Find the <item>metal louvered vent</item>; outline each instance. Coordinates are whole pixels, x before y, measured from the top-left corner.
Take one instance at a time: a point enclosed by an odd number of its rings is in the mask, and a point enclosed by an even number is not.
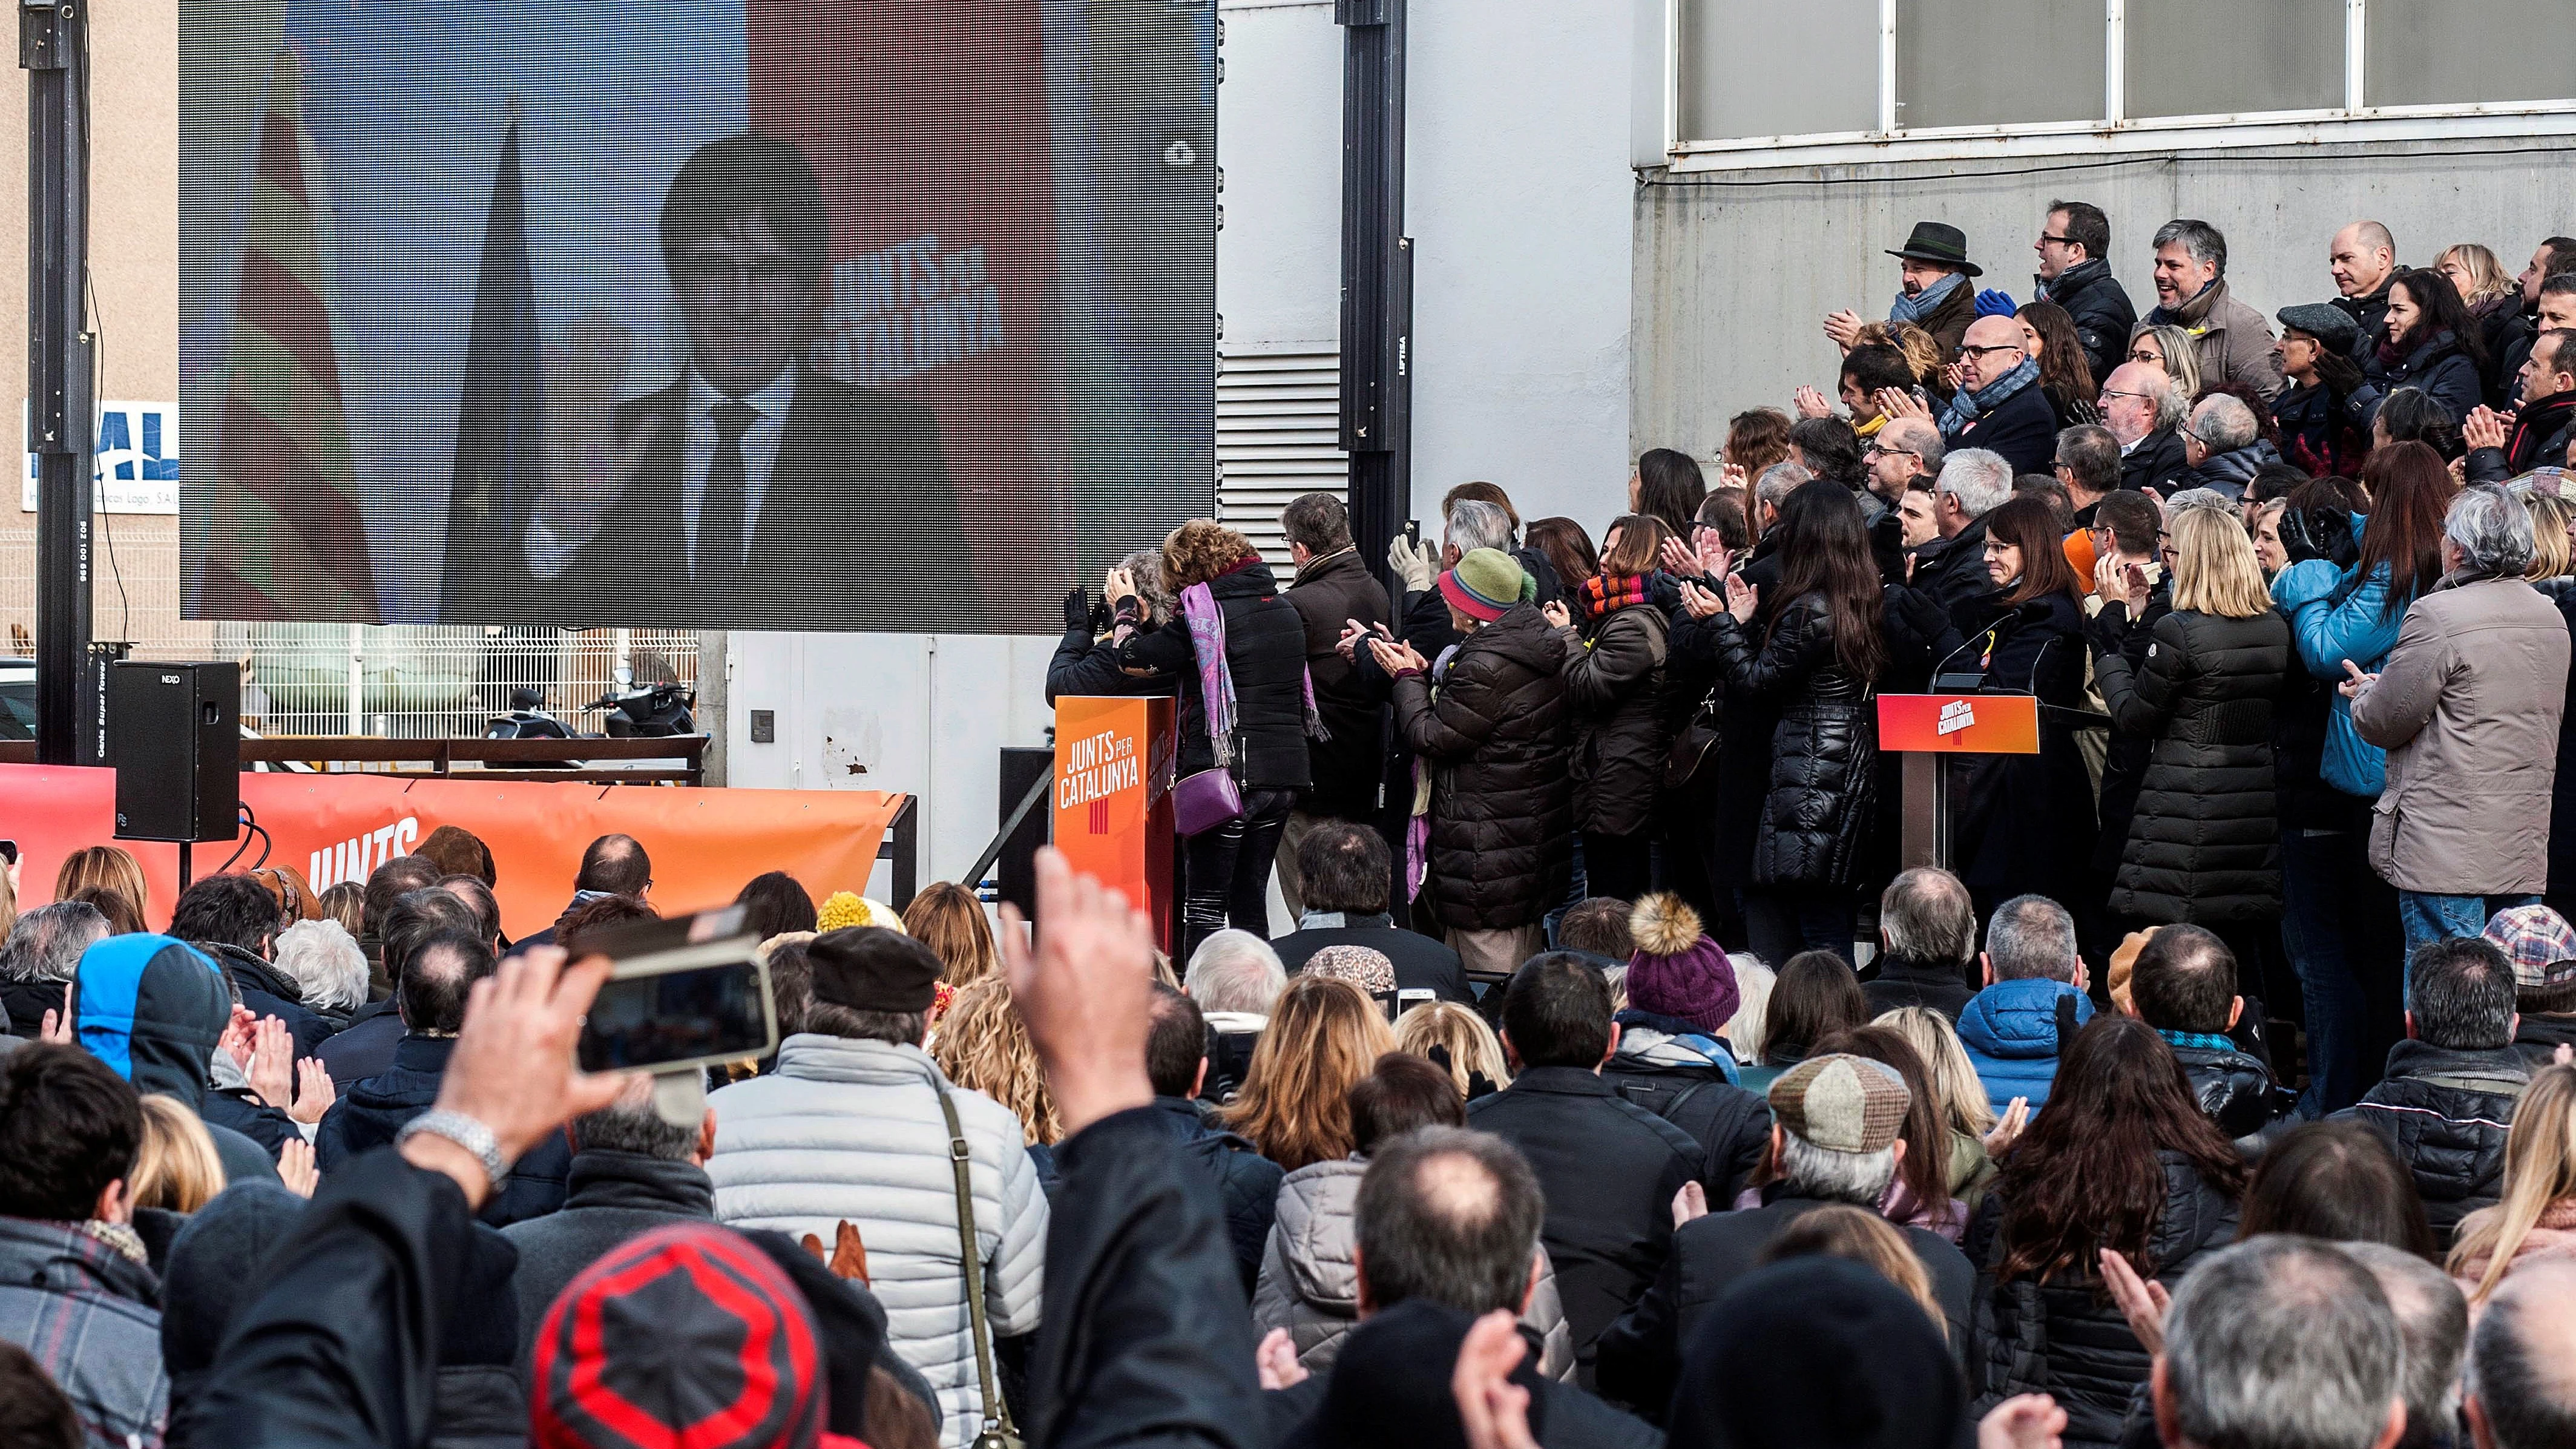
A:
[[[1345,492],[1349,461],[1338,445],[1338,351],[1309,344],[1270,351],[1226,352],[1217,387],[1217,443],[1220,521],[1247,534],[1272,564],[1286,566],[1289,554],[1279,526],[1281,510],[1298,495],[1316,491]]]

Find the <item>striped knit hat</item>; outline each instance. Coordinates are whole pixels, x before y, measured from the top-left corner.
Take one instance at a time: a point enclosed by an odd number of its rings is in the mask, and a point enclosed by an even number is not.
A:
[[[1449,603],[1467,615],[1491,623],[1517,604],[1535,599],[1535,582],[1514,558],[1499,550],[1482,548],[1468,551],[1454,568],[1438,576],[1437,587]]]
[[[821,1347],[805,1297],[768,1257],[736,1233],[712,1224],[691,1223],[660,1229],[628,1241],[572,1280],[547,1313],[534,1350],[531,1419],[536,1449],[816,1449],[830,1442],[823,1433],[827,1413]]]

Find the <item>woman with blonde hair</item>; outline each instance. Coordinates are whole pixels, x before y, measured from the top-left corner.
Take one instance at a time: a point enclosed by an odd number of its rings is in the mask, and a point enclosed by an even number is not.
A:
[[[1253,1053],[1242,1088],[1231,1104],[1216,1113],[1220,1126],[1251,1141],[1263,1156],[1288,1171],[1348,1155],[1354,1147],[1347,1098],[1351,1086],[1367,1075],[1378,1058],[1397,1046],[1378,1006],[1348,982],[1301,975],[1291,980],[1272,1008],[1268,1026]]]
[[[2472,1308],[2483,1305],[2510,1273],[2537,1260],[2576,1258],[2576,1069],[2563,1059],[2534,1073],[2516,1108],[2507,1140],[2500,1201],[2463,1218],[2444,1267],[2469,1296]]]
[[[960,885],[941,881],[919,892],[902,913],[904,931],[927,946],[944,964],[943,982],[962,989],[999,970],[999,957],[993,933],[982,906],[973,893]]]
[[[2486,405],[2501,410],[2513,401],[2518,379],[2506,364],[2509,357],[2527,345],[2533,335],[2532,323],[2522,315],[2520,284],[2487,247],[2472,242],[2446,247],[2432,270],[2448,280],[2465,306],[2486,358],[2484,388]]]
[[[2571,543],[2571,527],[2576,527],[2576,503],[2562,496],[2542,493],[2535,488],[2522,499],[2531,520],[2534,540],[2532,561],[2524,577],[2535,584],[2563,578],[2576,572],[2576,543]]]
[[[1891,1029],[1912,1047],[1929,1085],[1929,1094],[1948,1135],[1947,1168],[1950,1194],[1966,1205],[1972,1219],[1996,1171],[1991,1154],[2010,1142],[2009,1136],[1996,1143],[1997,1120],[1988,1096],[1950,1019],[1932,1008],[1914,1006],[1892,1010],[1877,1017],[1870,1025]]]
[[[227,1177],[210,1134],[198,1116],[169,1097],[146,1094],[142,1099],[142,1133],[129,1179],[129,1204],[136,1208],[156,1208],[182,1214],[194,1213],[227,1186]]]
[[[2239,961],[2256,961],[2257,930],[2276,929],[2282,903],[2273,771],[2272,714],[2294,661],[2290,625],[2274,608],[2247,532],[2234,512],[2186,508],[2167,514],[2173,561],[2172,610],[2151,626],[2151,643],[2141,657],[2124,647],[2148,604],[2134,573],[2105,563],[2096,573],[2107,598],[2090,631],[2098,688],[2117,732],[2153,740],[2108,905],[2125,929],[2172,922],[2202,925],[2227,938]]]
[[[117,892],[141,918],[149,919],[148,893],[144,875],[137,859],[123,848],[111,845],[94,845],[75,850],[67,855],[58,871],[54,891],[54,900],[66,900],[85,887],[97,886]]]
[[[1471,1008],[1458,1003],[1437,1001],[1414,1007],[1399,1018],[1395,1028],[1396,1049],[1429,1060],[1435,1047],[1445,1052],[1447,1071],[1463,1097],[1472,1100],[1508,1086],[1513,1078],[1498,1038],[1489,1024]]]
[[[1063,1135],[1062,1123],[1049,1094],[1034,1048],[1017,1010],[1006,978],[996,971],[960,987],[929,1047],[929,1056],[953,1084],[980,1092],[1009,1109],[1019,1120],[1027,1148],[1044,1187],[1051,1189],[1057,1177],[1051,1150]]]
[[[2203,384],[2197,346],[2186,331],[2178,326],[2140,321],[2133,329],[2126,360],[2151,363],[2160,367],[2180,388],[2187,402],[2196,401],[2201,395]]]

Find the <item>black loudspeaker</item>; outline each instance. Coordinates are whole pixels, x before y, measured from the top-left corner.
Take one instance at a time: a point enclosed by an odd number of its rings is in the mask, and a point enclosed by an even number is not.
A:
[[[1051,839],[1052,801],[1042,796],[1017,829],[1004,840],[995,864],[999,900],[1016,905],[1027,919],[1035,919],[1034,854]],[[1009,815],[1038,780],[1052,780],[1054,765],[1053,748],[1003,748],[999,753],[999,825],[1008,823]]]
[[[232,662],[126,662],[112,665],[108,716],[111,758],[116,772],[116,838],[195,842],[233,841],[239,835],[239,664]]]

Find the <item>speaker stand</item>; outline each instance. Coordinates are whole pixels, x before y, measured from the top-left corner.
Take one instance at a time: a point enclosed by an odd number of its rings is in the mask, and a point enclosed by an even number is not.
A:
[[[192,842],[183,840],[177,843],[177,867],[179,890],[184,893],[192,879]]]

